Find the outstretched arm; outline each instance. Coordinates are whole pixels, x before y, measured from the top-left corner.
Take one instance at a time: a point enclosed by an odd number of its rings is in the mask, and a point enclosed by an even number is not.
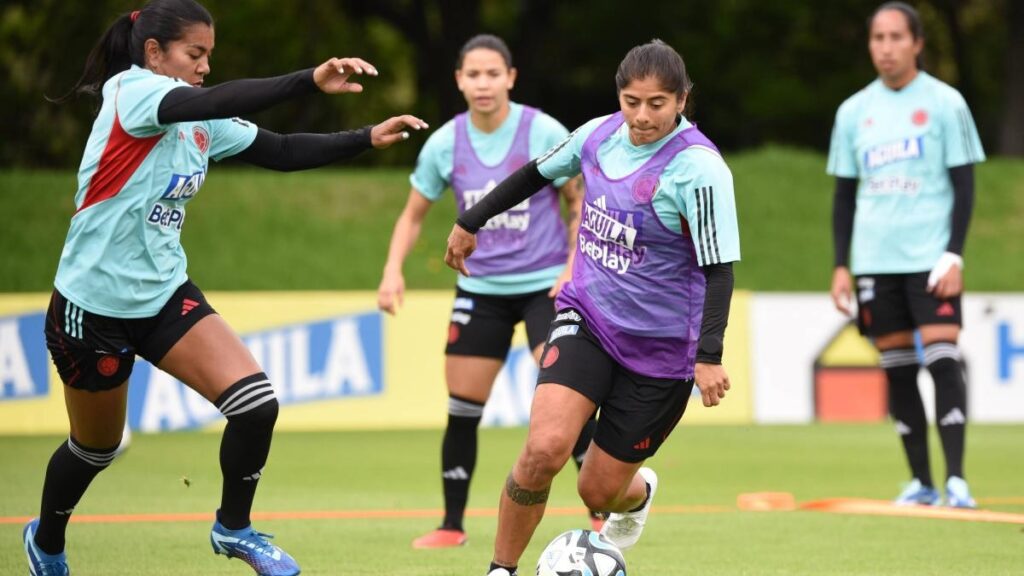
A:
[[[412,116],[405,115],[391,118],[375,126],[368,126],[357,130],[320,134],[299,133],[282,135],[260,128],[252,144],[237,155],[239,159],[258,166],[279,171],[294,171],[320,167],[336,161],[351,158],[370,148],[384,148],[409,137],[408,128],[416,130],[427,128],[426,123]]]
[[[158,111],[158,119],[161,124],[228,118],[247,115],[266,109],[291,98],[320,91],[330,94],[358,93],[363,90],[362,85],[348,81],[352,74],[362,74],[377,75],[376,68],[359,58],[333,58],[316,67],[273,78],[234,80],[209,88],[182,86],[169,91],[162,99]]]
[[[240,160],[261,167],[279,171],[294,171],[320,167],[335,161],[350,158],[371,147],[370,126],[356,130],[323,134],[311,134],[301,133],[284,135],[260,128],[255,139],[251,145],[236,156]]]

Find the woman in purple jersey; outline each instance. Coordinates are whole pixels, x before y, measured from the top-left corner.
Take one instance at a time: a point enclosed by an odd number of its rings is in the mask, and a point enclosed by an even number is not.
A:
[[[40,515],[25,526],[23,538],[31,575],[68,575],[64,533],[71,514],[94,477],[114,460],[124,427],[128,380],[136,354],[177,378],[215,405],[227,417],[220,453],[223,487],[221,503],[209,536],[215,553],[242,559],[262,576],[288,576],[300,573],[295,561],[251,527],[250,512],[258,481],[268,454],[279,406],[272,385],[244,344],[184,273],[184,256],[176,235],[182,220],[150,218],[139,207],[172,206],[179,212],[201,185],[209,159],[235,155],[246,162],[278,170],[303,170],[353,156],[371,147],[383,148],[408,137],[407,128],[426,128],[420,119],[403,115],[357,131],[322,134],[275,134],[233,117],[262,110],[293,97],[318,92],[337,94],[362,92],[362,86],[350,81],[352,74],[376,75],[375,67],[358,58],[332,58],[319,66],[276,78],[240,80],[204,89],[214,45],[213,19],[205,8],[193,0],[151,0],[142,9],[121,15],[107,30],[88,57],[84,73],[71,92],[101,96],[102,102],[86,151],[103,151],[98,160],[84,158],[76,212],[57,274],[61,290],[54,291],[46,321],[46,342],[63,382],[71,436],[55,451],[46,470]],[[82,302],[109,302],[96,279],[114,283],[119,299],[114,312],[98,313]],[[143,242],[138,252],[122,258],[94,258],[130,241]],[[187,186],[169,187],[165,178],[178,183],[177,174],[193,174]],[[153,266],[160,262],[174,262],[175,274]],[[152,297],[131,299],[143,283]],[[128,275],[133,260],[142,274]]]
[[[481,233],[481,248],[469,264],[475,274],[474,279],[459,278],[448,334],[445,361],[445,378],[449,396],[448,417],[441,455],[445,516],[440,527],[414,540],[414,548],[439,548],[463,545],[466,540],[463,519],[477,455],[477,430],[494,382],[508,354],[516,323],[524,322],[530,349],[538,360],[546,331],[554,315],[554,298],[570,275],[572,258],[567,243],[574,241],[582,194],[578,179],[570,179],[558,189],[551,185],[525,203],[512,208],[489,223]],[[568,132],[554,120],[538,110],[511,102],[509,94],[517,77],[510,52],[502,39],[492,35],[477,35],[461,48],[454,77],[469,109],[434,132],[421,151],[407,203],[395,226],[378,294],[379,309],[394,315],[406,291],[402,267],[419,234],[424,217],[446,187],[451,186],[460,214],[476,203],[498,183],[529,160],[531,142],[541,141],[537,154],[562,140]],[[591,438],[592,423],[582,431],[572,453],[579,466]],[[570,222],[563,222],[559,206],[560,193],[569,205]],[[592,511],[592,525],[599,526],[603,519]]]
[[[838,110],[827,171],[836,177],[833,213],[834,260],[831,294],[835,307],[845,315],[853,315],[851,296],[857,294],[857,324],[862,334],[872,339],[887,377],[889,410],[898,431],[912,477],[894,502],[903,505],[939,505],[943,500],[930,471],[927,419],[918,384],[920,365],[914,334],[919,334],[925,366],[934,380],[936,420],[946,462],[945,504],[961,509],[977,506],[964,477],[963,462],[967,416],[967,393],[960,348],[963,251],[974,198],[974,164],[985,160],[969,109],[958,92],[922,71],[924,29],[918,11],[904,2],[886,2],[875,11],[869,22],[869,53],[879,78],[850,98]],[[938,231],[930,240],[907,239],[907,229]],[[892,263],[883,260],[912,251],[931,255]],[[925,200],[938,197],[944,210],[931,210]],[[901,198],[908,199],[895,210],[890,202]],[[879,166],[894,170],[879,176]],[[929,170],[910,171],[923,163]],[[901,185],[893,192],[891,181]]]
[[[732,200],[731,177],[713,144],[682,117],[691,86],[680,54],[659,40],[631,49],[615,74],[621,112],[586,123],[567,142],[517,171],[472,209],[461,215],[449,238],[446,264],[467,274],[466,258],[475,251],[475,234],[486,220],[543,187],[552,175],[542,171],[553,161],[555,176],[582,173],[587,187],[572,280],[563,288],[544,351],[525,446],[508,477],[500,500],[498,528],[489,576],[515,576],[519,560],[543,516],[551,482],[566,461],[578,433],[595,409],[601,409],[597,427],[578,481],[578,493],[590,508],[612,512],[600,532],[622,550],[635,545],[646,521],[657,485],[657,476],[642,464],[659,449],[682,415],[696,380],[705,406],[717,406],[731,385],[721,363],[722,343],[732,289],[731,262],[739,258],[733,211],[728,235],[722,226],[716,239],[707,228],[725,221],[711,209],[693,211],[684,203],[671,203],[684,209],[668,214],[655,208],[664,197],[709,202],[717,196],[720,208]],[[716,178],[677,173],[683,156],[697,172],[714,171]],[[632,155],[637,159],[623,175],[621,158]],[[713,182],[717,191],[692,187],[696,182]]]

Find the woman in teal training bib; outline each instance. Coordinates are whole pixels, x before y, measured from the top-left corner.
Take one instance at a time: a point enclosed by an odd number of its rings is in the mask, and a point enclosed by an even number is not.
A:
[[[298,96],[318,92],[337,94],[362,92],[352,74],[376,75],[376,68],[359,58],[332,58],[319,66],[278,77],[227,82],[211,88],[204,87],[215,39],[212,17],[195,0],[153,0],[137,11],[123,14],[107,30],[89,56],[82,77],[71,92],[95,95],[102,101],[79,168],[76,207],[58,267],[45,329],[47,344],[64,386],[71,435],[54,453],[47,468],[39,517],[27,523],[22,536],[32,575],[69,574],[64,535],[72,511],[94,477],[115,458],[125,420],[128,380],[137,354],[175,377],[216,405],[227,419],[220,451],[223,486],[221,502],[209,538],[215,553],[242,559],[262,576],[288,576],[300,573],[295,560],[251,527],[249,510],[268,454],[279,405],[272,385],[241,340],[207,302],[199,288],[189,280],[179,234],[186,222],[186,204],[201,190],[210,161],[235,156],[248,163],[278,170],[303,170],[353,156],[371,147],[383,148],[408,137],[407,128],[426,128],[422,120],[404,115],[360,130],[322,134],[275,134],[238,118]]]
[[[477,455],[477,430],[494,382],[508,354],[515,325],[524,322],[528,343],[536,360],[554,315],[554,297],[571,272],[570,241],[575,242],[582,192],[578,179],[564,179],[552,183],[540,194],[492,219],[481,233],[481,249],[469,263],[474,277],[459,276],[447,336],[445,376],[449,396],[447,425],[442,444],[441,471],[446,514],[440,527],[413,541],[415,548],[438,548],[462,545],[466,540],[463,519]],[[477,35],[461,48],[454,77],[469,109],[443,125],[428,139],[419,155],[407,203],[395,226],[378,295],[379,309],[394,314],[403,299],[405,284],[401,267],[417,239],[426,213],[450,186],[460,214],[485,197],[495,185],[532,158],[562,141],[569,133],[558,121],[538,110],[509,100],[517,76],[508,47],[494,35]],[[592,423],[581,434],[572,455],[579,466],[592,436]],[[570,219],[564,223],[559,206],[560,194],[567,201]],[[593,526],[599,526],[602,518],[591,512]]]
[[[833,219],[835,262],[831,293],[837,309],[851,315],[850,295],[856,290],[858,327],[878,348],[889,385],[889,409],[902,440],[912,477],[896,503],[934,505],[943,501],[931,477],[927,446],[928,424],[916,380],[920,367],[913,334],[918,331],[923,348],[923,360],[935,383],[936,417],[946,462],[945,502],[950,506],[974,508],[962,466],[967,413],[965,380],[958,341],[961,326],[962,254],[974,196],[973,165],[986,159],[970,112],[959,92],[922,70],[923,28],[917,11],[901,1],[880,5],[869,22],[869,52],[879,77],[843,103],[837,112],[827,172],[837,178]]]

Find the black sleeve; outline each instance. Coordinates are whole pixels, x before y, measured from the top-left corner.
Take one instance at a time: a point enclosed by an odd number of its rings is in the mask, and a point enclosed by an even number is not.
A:
[[[724,334],[727,325],[734,282],[732,263],[707,265],[702,268],[706,278],[706,289],[699,343],[696,358],[696,362],[711,364],[722,364]]]
[[[475,205],[458,217],[456,224],[474,235],[491,218],[503,212],[525,200],[552,182],[541,175],[538,169],[536,160],[532,160],[505,179]]]
[[[856,203],[856,195],[858,180],[853,178],[836,177],[832,220],[833,224],[834,262],[835,267],[847,267],[848,263]]]
[[[371,147],[370,126],[356,130],[323,134],[311,134],[303,133],[282,135],[260,128],[255,139],[251,145],[236,156],[240,160],[262,167],[280,171],[292,171],[320,167],[338,160],[350,158]]]
[[[972,214],[975,190],[974,189],[974,182],[973,163],[949,169],[953,190],[954,198],[952,216],[951,234],[946,251],[962,256],[969,222]]]
[[[313,79],[313,68],[281,76],[262,79],[246,79],[231,81],[209,88],[183,87],[174,88],[162,98],[158,111],[158,121],[162,124],[170,124],[178,122],[229,118],[261,111],[290,98],[316,92],[318,89]]]

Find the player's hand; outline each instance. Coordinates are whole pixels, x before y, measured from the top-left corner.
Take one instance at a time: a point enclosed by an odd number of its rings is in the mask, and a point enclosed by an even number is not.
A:
[[[938,299],[946,299],[954,297],[960,294],[963,288],[962,272],[963,260],[960,256],[950,252],[945,252],[939,259],[936,265],[929,274],[927,289]]]
[[[405,288],[404,277],[401,271],[394,271],[386,269],[378,289],[378,309],[394,316],[398,308],[404,304],[404,292]]]
[[[457,224],[455,224],[449,236],[445,258],[446,265],[468,277],[471,274],[466,266],[465,260],[472,254],[476,247],[476,239],[475,235],[470,233]]]
[[[365,74],[376,77],[378,73],[374,66],[359,58],[332,58],[317,67],[314,71],[314,80],[319,89],[325,93],[330,94],[359,93],[363,91],[363,86],[358,83],[348,81],[353,74],[360,75]]]
[[[418,130],[430,128],[425,122],[416,117],[409,115],[403,115],[390,118],[374,126],[371,130],[371,141],[374,148],[380,149],[384,149],[397,142],[408,139],[410,135],[408,129]]]
[[[831,289],[830,293],[833,303],[837,310],[847,316],[852,316],[852,280],[849,271],[846,267],[837,267],[833,274]]]
[[[695,366],[694,380],[701,393],[703,403],[705,407],[710,407],[717,406],[725,396],[731,385],[727,374],[723,366],[718,364],[697,363]]]
[[[555,298],[560,292],[565,284],[569,282],[572,278],[572,270],[567,266],[556,280],[555,283],[549,291],[548,296],[550,298]]]

